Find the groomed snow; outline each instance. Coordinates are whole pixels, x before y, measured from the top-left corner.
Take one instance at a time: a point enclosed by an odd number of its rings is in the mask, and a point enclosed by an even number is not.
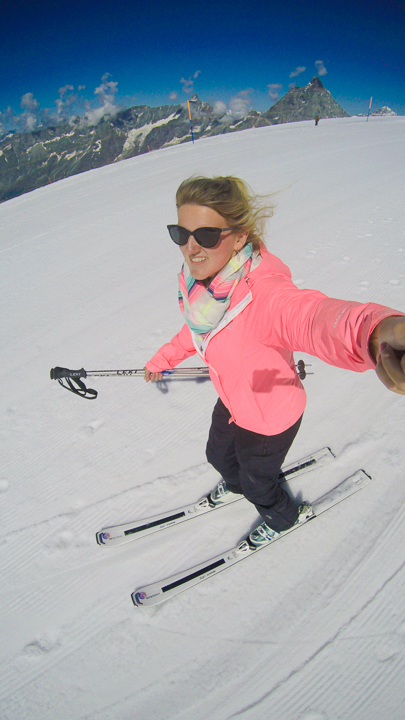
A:
[[[176,220],[174,193],[180,181],[191,174],[236,174],[247,180],[258,193],[274,193],[275,214],[268,227],[267,246],[288,264],[299,287],[315,287],[331,296],[382,303],[405,311],[405,117],[379,117],[306,122],[245,131],[172,147],[72,177],[0,205],[2,433],[1,492],[1,670],[0,715],[3,720],[164,720],[381,720],[401,720],[405,715],[405,512],[404,397],[387,392],[372,371],[356,375],[310,359],[314,375],[307,377],[308,407],[300,433],[289,455],[288,462],[330,444],[338,460],[291,483],[293,497],[312,500],[362,466],[374,479],[367,488],[267,550],[157,607],[142,610],[131,605],[130,592],[233,546],[258,521],[255,509],[243,501],[186,524],[114,549],[97,547],[94,534],[104,526],[156,514],[198,498],[215,484],[218,475],[205,464],[205,443],[216,394],[210,382],[171,381],[163,391],[136,378],[101,378],[87,382],[100,393],[91,403],[69,394],[48,378],[51,366],[93,369],[138,368],[182,326],[176,296],[180,254],[168,237],[165,225]]]

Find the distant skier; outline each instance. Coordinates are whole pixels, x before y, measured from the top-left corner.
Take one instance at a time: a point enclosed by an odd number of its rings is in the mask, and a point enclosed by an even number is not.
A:
[[[320,116],[318,113],[315,117],[315,125],[317,126],[319,122],[320,118]]]
[[[181,331],[146,363],[145,378],[147,382],[161,380],[161,371],[170,369],[197,352],[206,363],[219,398],[214,409],[207,447],[207,459],[223,477],[209,496],[213,504],[226,503],[234,493],[242,494],[255,505],[263,521],[250,535],[250,542],[257,547],[311,515],[311,507],[305,502],[298,507],[278,482],[280,469],[300,426],[307,396],[295,369],[293,351],[302,351],[318,357],[329,364],[359,372],[373,368],[384,385],[394,392],[405,395],[405,314],[380,305],[331,299],[316,290],[300,290],[292,282],[289,268],[268,251],[262,239],[265,220],[272,215],[272,208],[254,195],[243,181],[234,177],[192,177],[181,184],[176,194],[179,225],[168,225],[170,237],[180,248],[185,260],[179,278],[179,303],[186,322]]]

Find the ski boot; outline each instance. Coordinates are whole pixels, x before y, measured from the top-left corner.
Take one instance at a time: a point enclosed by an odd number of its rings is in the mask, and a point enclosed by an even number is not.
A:
[[[226,485],[226,481],[223,479],[221,479],[215,488],[210,492],[208,496],[208,500],[211,506],[217,506],[225,504],[234,501],[240,497],[240,495],[229,490]]]
[[[251,545],[257,548],[269,543],[284,533],[279,533],[272,529],[264,521],[250,533],[248,541]],[[294,526],[305,522],[315,515],[310,504],[303,502],[298,508],[298,517],[294,524]]]
[[[248,539],[248,543],[255,548],[257,548],[269,543],[280,535],[282,533],[279,533],[270,528],[264,521],[250,533]]]

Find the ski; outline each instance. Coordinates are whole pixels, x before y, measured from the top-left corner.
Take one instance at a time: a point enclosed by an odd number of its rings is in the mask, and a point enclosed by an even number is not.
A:
[[[160,603],[213,576],[261,550],[299,528],[366,486],[372,478],[366,474],[364,470],[359,470],[346,479],[333,489],[312,503],[312,509],[314,514],[305,521],[276,536],[265,545],[258,547],[252,546],[248,537],[230,550],[190,569],[174,575],[164,580],[138,589],[132,593],[131,597],[135,606],[152,606]]]
[[[214,506],[210,501],[209,495],[202,498],[197,502],[160,515],[127,523],[104,528],[96,534],[96,540],[98,544],[107,547],[119,545],[167,528],[220,508],[225,505]],[[326,447],[281,469],[279,480],[283,482],[305,473],[335,457],[330,448]],[[244,496],[235,496],[235,498],[223,504],[228,505],[232,502],[240,501]]]

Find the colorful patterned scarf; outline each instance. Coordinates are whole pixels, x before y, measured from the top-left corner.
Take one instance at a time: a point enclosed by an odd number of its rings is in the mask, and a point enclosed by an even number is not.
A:
[[[230,305],[232,295],[239,281],[250,271],[253,250],[251,242],[241,249],[238,254],[230,260],[212,280],[208,287],[192,277],[188,265],[184,262],[179,278],[179,305],[192,332],[198,336],[202,336],[202,339],[218,325]]]

